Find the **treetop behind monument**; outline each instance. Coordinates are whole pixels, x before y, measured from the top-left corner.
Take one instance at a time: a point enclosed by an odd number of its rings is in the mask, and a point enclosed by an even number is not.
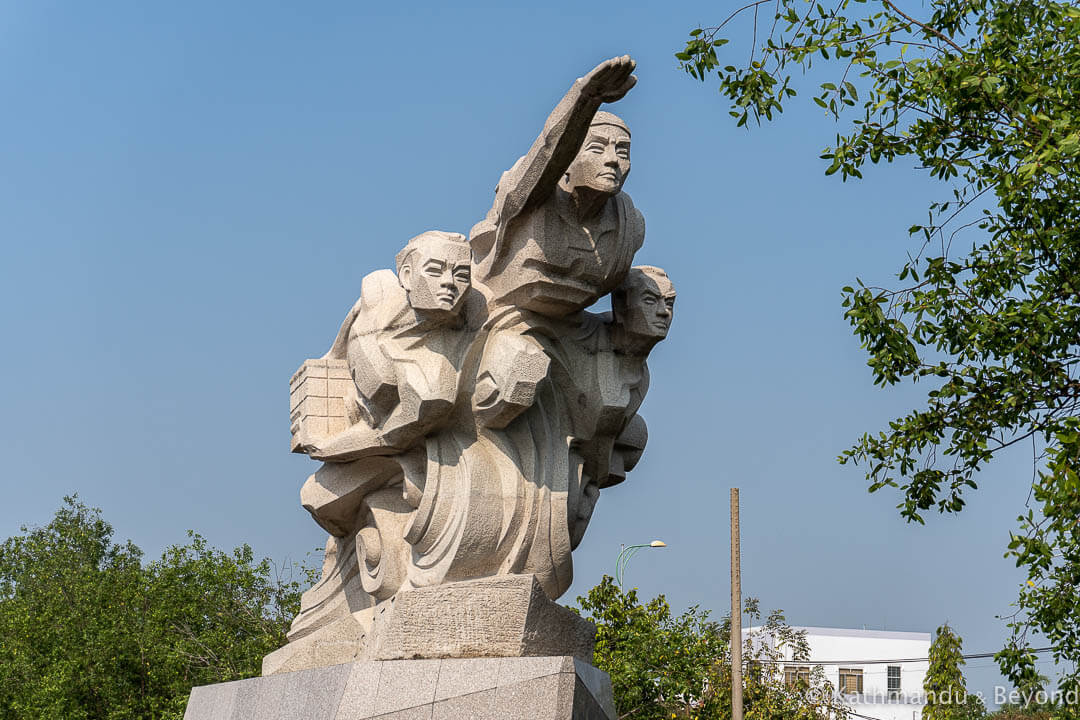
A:
[[[958,514],[979,485],[980,473],[1012,448],[1030,448],[1032,467],[1018,476],[1024,497],[1006,553],[1027,574],[1008,624],[1013,634],[997,658],[1002,671],[1018,686],[1029,690],[1043,683],[1032,646],[1036,634],[1046,637],[1063,669],[1060,690],[1080,689],[1080,585],[1080,554],[1078,473],[1080,469],[1080,295],[1076,280],[1080,263],[1080,116],[1076,111],[1080,82],[1080,10],[1074,0],[931,0],[920,8],[891,0],[773,1],[746,4],[715,27],[692,29],[684,50],[676,55],[687,72],[702,81],[713,73],[738,125],[778,117],[798,92],[798,71],[833,60],[832,76],[814,92],[813,102],[838,122],[850,118],[821,153],[826,173],[859,180],[866,165],[898,160],[946,185],[909,231],[916,244],[891,287],[875,287],[858,281],[843,289],[845,316],[865,349],[874,384],[889,386],[909,380],[928,386],[925,402],[876,431],[864,433],[839,459],[863,467],[871,492],[895,488],[902,517],[921,523],[929,511]],[[731,64],[721,57],[726,25],[744,12],[755,21],[749,59],[740,49]]]

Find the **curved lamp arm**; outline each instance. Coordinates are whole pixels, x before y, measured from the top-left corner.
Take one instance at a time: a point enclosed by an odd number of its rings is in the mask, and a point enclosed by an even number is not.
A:
[[[623,575],[630,559],[642,548],[662,548],[666,547],[666,543],[660,540],[655,540],[646,544],[638,544],[626,546],[622,546],[621,550],[617,558],[615,576],[616,581],[621,589],[623,582]]]

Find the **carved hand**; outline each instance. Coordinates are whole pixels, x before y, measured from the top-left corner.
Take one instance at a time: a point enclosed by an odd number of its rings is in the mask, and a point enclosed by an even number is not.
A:
[[[303,449],[311,458],[328,462],[347,462],[368,456],[386,454],[387,450],[378,432],[363,423],[357,423],[336,435],[319,441],[309,442]]]
[[[587,96],[596,98],[605,103],[615,102],[623,97],[636,83],[637,79],[632,73],[637,64],[627,55],[623,55],[603,62],[587,74],[581,81],[583,85],[582,91]]]
[[[473,398],[473,410],[483,426],[495,429],[502,428],[533,404],[537,387],[547,376],[551,360],[534,338],[503,332],[491,336],[482,358]]]

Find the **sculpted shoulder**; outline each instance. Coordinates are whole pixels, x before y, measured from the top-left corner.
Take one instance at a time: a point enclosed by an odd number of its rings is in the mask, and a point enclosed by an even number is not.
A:
[[[361,282],[361,294],[346,316],[334,342],[324,358],[345,359],[348,353],[348,346],[351,338],[376,332],[383,328],[407,306],[407,298],[394,273],[389,270],[379,270],[366,275]]]
[[[373,272],[364,277],[361,286],[361,295],[357,305],[358,312],[352,331],[352,335],[362,335],[380,331],[392,325],[408,307],[407,295],[396,274],[387,268]]]
[[[621,205],[625,224],[625,236],[631,244],[634,253],[643,245],[645,234],[645,222],[643,214],[636,208],[630,196],[625,192],[621,192],[616,196]]]

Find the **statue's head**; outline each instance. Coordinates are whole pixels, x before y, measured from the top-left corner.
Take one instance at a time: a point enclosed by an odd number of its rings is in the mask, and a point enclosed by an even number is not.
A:
[[[569,192],[579,188],[585,188],[597,192],[614,195],[620,191],[630,171],[630,152],[631,136],[626,124],[616,115],[599,110],[595,115],[581,148],[568,169],[562,181],[563,189]]]
[[[631,269],[622,283],[612,293],[612,309],[615,322],[630,339],[646,342],[658,342],[666,337],[671,324],[676,293],[670,278],[663,269],[651,266],[636,266]]]
[[[427,231],[411,239],[396,257],[398,278],[407,295],[410,306],[416,310],[428,313],[454,315],[460,312],[463,298],[471,286],[471,272],[470,267],[471,249],[465,237],[461,234],[438,231]]]

